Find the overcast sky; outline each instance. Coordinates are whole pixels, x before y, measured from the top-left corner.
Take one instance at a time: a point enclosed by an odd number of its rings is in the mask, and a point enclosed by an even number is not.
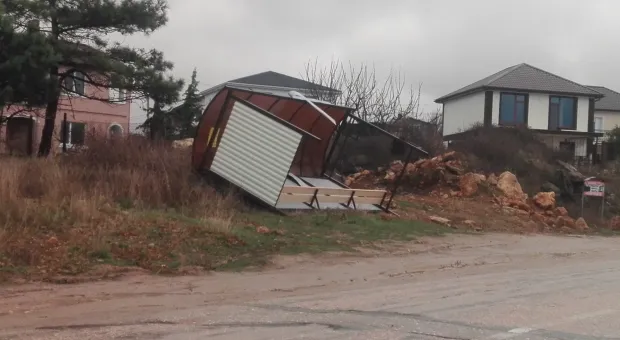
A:
[[[130,37],[126,42],[143,47],[162,49],[168,59],[174,62],[176,77],[189,78],[193,69],[197,67],[201,90],[233,79],[269,70],[300,77],[307,62],[316,59],[325,64],[336,58],[346,61],[373,63],[379,75],[388,73],[391,68],[401,69],[410,84],[422,83],[423,110],[435,110],[434,99],[507,67],[524,62],[586,85],[601,85],[620,91],[620,0],[581,1],[565,0],[425,0],[317,0],[307,1],[285,0],[170,0],[169,24],[149,37]]]

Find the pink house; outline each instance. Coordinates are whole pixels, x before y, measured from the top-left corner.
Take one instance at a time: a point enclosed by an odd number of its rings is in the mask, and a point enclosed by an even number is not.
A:
[[[108,88],[100,88],[84,82],[84,76],[81,72],[75,71],[73,78],[66,78],[63,86],[65,90],[61,96],[56,118],[53,143],[53,150],[60,150],[65,140],[68,148],[83,145],[89,136],[95,135],[104,136],[119,136],[126,135],[129,131],[130,109],[130,103],[123,90]],[[31,155],[36,152],[40,141],[45,119],[45,108],[41,108],[33,112],[22,112],[15,115],[0,127],[0,153],[19,154]],[[62,124],[65,114],[68,123],[66,134]],[[89,99],[84,96],[93,97],[103,99],[101,100]],[[13,106],[11,110],[19,110],[19,107]],[[10,116],[12,111],[8,111],[4,116]]]

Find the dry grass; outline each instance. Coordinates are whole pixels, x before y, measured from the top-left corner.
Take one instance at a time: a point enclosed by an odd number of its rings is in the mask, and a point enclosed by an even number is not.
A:
[[[227,233],[232,226],[235,200],[222,196],[196,178],[191,170],[188,151],[183,151],[137,139],[123,140],[93,140],[83,152],[47,159],[26,159],[10,158],[0,159],[0,269],[4,271],[25,270],[46,274],[57,273],[74,273],[88,269],[89,265],[110,260],[126,262],[149,268],[175,260],[180,265],[187,263],[209,266],[208,259],[202,258],[197,261],[179,260],[180,248],[206,246],[214,238],[207,236]]]

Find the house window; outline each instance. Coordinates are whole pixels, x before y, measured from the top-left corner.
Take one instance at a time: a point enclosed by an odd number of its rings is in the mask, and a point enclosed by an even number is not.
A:
[[[126,95],[126,90],[122,89],[114,88],[109,88],[109,101],[113,103],[122,104],[126,103],[127,96]]]
[[[577,121],[577,100],[573,97],[550,96],[549,113],[549,129],[552,130],[562,129],[575,130]]]
[[[67,147],[80,146],[84,145],[85,140],[86,128],[86,124],[77,122],[67,122],[66,124],[62,123],[61,126],[61,137],[60,141],[62,146],[66,141]]]
[[[79,71],[74,71],[66,75],[64,79],[63,84],[64,90],[71,94],[84,95],[85,93],[85,83],[84,81],[85,77],[83,73]]]
[[[108,130],[110,139],[111,138],[117,138],[122,136],[123,134],[123,129],[120,125],[116,124],[112,124]]]
[[[526,124],[528,111],[527,104],[527,94],[523,94],[501,93],[500,98],[500,108],[499,125],[508,126],[514,126]]]
[[[603,117],[595,117],[594,120],[594,132],[598,133],[602,133],[604,132],[603,127]]]

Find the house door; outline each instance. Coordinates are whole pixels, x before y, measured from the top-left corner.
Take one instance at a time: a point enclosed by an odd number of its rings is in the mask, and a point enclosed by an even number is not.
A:
[[[31,118],[23,117],[14,117],[7,120],[6,131],[6,142],[10,155],[32,155],[33,131],[33,121]]]
[[[575,142],[565,141],[561,142],[560,141],[559,146],[560,150],[565,151],[571,154],[571,155],[575,155]]]

